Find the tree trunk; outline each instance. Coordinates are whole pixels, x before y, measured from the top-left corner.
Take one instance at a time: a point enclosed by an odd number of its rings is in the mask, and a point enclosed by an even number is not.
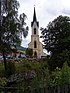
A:
[[[3,56],[4,64],[5,72],[7,69],[7,65],[6,61],[5,52],[3,50]]]

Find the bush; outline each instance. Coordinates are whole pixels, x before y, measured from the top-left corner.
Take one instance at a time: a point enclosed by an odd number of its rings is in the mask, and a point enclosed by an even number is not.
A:
[[[13,62],[8,62],[7,64],[7,68],[6,75],[9,76],[15,73],[15,63]]]

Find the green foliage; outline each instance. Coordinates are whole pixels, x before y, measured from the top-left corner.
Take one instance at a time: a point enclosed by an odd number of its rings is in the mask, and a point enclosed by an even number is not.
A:
[[[4,67],[3,63],[0,63],[0,77],[4,77]]]
[[[18,4],[17,0],[12,1],[14,0],[8,0],[10,1],[6,0],[8,1],[4,2],[5,6],[4,9],[5,7],[5,16],[3,13],[2,18],[0,25],[1,31],[0,35],[1,37],[0,41],[1,45],[0,48],[1,46],[1,50],[7,51],[6,50],[8,51],[11,47],[12,46],[16,45],[17,43],[20,44],[22,35],[23,33],[24,37],[26,37],[28,33],[28,27],[23,27],[27,24],[25,22],[26,16],[23,12],[20,16],[19,18],[17,14],[18,14],[18,10],[19,2]],[[7,7],[6,5],[7,2]]]
[[[50,60],[51,59],[49,64],[47,65],[49,65],[52,70],[52,68],[55,69],[58,65],[59,68],[62,67],[63,63],[66,61],[70,60],[70,57],[67,55],[70,55],[69,51],[70,53],[70,43],[69,45],[70,41],[70,18],[69,17],[60,15],[60,16],[55,19],[51,22],[49,22],[48,26],[45,28],[41,28],[42,37],[41,35],[42,39],[43,37],[44,47],[44,48],[49,51],[47,52],[50,52],[51,56]],[[64,58],[62,57],[67,56],[67,59],[66,57]],[[66,55],[65,53],[66,51]]]
[[[26,55],[28,55],[32,57],[33,53],[33,49],[27,48],[26,51]]]
[[[0,78],[0,89],[2,86],[2,88],[7,84],[8,80],[4,77]]]
[[[62,76],[61,78],[62,73],[60,68],[56,67],[56,68],[52,73],[50,76],[51,77],[50,84],[52,86],[61,85]]]
[[[16,63],[9,61],[11,62],[7,62],[7,67],[6,76],[11,76],[9,75],[15,74],[15,69],[16,71],[15,64]]]
[[[34,62],[26,61],[22,63],[20,67],[21,67],[20,70],[21,68],[20,73],[22,72],[23,73],[27,73],[26,79],[24,79],[25,84],[24,82],[23,85],[23,86],[30,87],[33,89],[34,88],[38,88],[46,86],[48,86],[50,81],[50,77],[48,68],[46,63]],[[30,78],[27,77],[32,77]],[[31,73],[32,73],[32,74],[31,75]]]
[[[61,69],[57,67],[56,68],[52,73],[50,76],[50,85],[52,86],[61,85],[70,84],[70,68],[67,63],[66,61],[63,65],[62,69]]]
[[[66,48],[66,50],[63,50],[62,54],[61,52],[60,55],[59,54],[61,62],[64,62],[62,63],[67,62],[70,67],[70,50],[69,52]]]
[[[17,63],[14,64],[14,62],[8,62],[8,71],[7,73],[9,78],[12,74],[15,74],[11,77],[13,78],[13,76],[17,76],[15,77],[14,77],[16,81],[16,82],[18,83],[14,85],[19,89],[19,91],[29,90],[36,89],[37,89],[50,86],[53,87],[51,86],[56,86],[60,85],[59,86],[67,84],[70,84],[70,68],[67,64],[67,62],[64,63],[62,69],[57,67],[56,68],[54,71],[49,71],[48,68],[47,62],[31,62],[30,60],[24,59],[22,60],[21,60]],[[1,64],[0,68],[2,66]],[[17,82],[18,81],[19,79],[19,82]]]
[[[70,84],[70,68],[67,63],[66,61],[63,65],[62,70],[62,84]]]
[[[7,78],[3,77],[0,77],[0,93],[2,93],[4,90],[4,88],[8,81]]]
[[[50,82],[50,76],[49,71],[47,65],[47,63],[45,62],[41,63],[43,62],[39,63],[41,62],[32,62],[28,60],[24,59],[25,60],[21,60],[20,63],[16,63],[15,67],[16,65],[16,73],[20,73],[22,78],[19,79],[24,81],[20,82],[21,87],[19,88],[23,88],[23,90],[26,89],[30,88],[31,89],[40,88],[41,87],[48,86]],[[26,75],[25,76],[23,79],[22,75]],[[19,82],[18,85],[19,86]]]
[[[3,55],[5,70],[7,69],[6,61],[5,54],[6,53],[10,52],[9,53],[12,51],[12,47],[14,47],[14,49],[17,44],[20,45],[22,40],[22,33],[25,38],[28,34],[28,26],[24,26],[27,24],[25,22],[26,16],[23,12],[18,18],[18,14],[19,2],[16,0],[6,0],[2,1],[2,0],[1,1],[0,4],[1,2],[0,9],[0,18],[1,16],[0,21],[0,51]]]
[[[42,36],[41,36],[43,39],[44,45],[45,43],[44,48],[46,49],[52,53],[53,54],[57,53],[58,55],[58,53],[64,51],[62,50],[68,49],[69,50],[70,35],[70,21],[69,23],[70,19],[70,18],[66,16],[60,16],[58,17],[48,24],[47,28],[41,28],[42,32]]]
[[[57,67],[56,68],[53,72],[52,71],[50,75],[49,73],[49,79],[48,77],[49,83],[47,83],[51,86],[62,85],[66,84],[70,84],[70,68],[67,63],[68,62],[65,62],[62,68],[63,69],[61,69]],[[47,73],[46,76],[47,78]],[[46,78],[46,80],[47,80],[47,79]]]

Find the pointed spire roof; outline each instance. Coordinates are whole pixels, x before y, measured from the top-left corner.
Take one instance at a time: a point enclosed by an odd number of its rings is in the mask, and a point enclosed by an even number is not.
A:
[[[36,21],[37,21],[35,9],[35,5],[34,7],[34,13],[33,18],[33,22]]]
[[[35,6],[34,4],[34,9],[33,20],[31,23],[31,28],[33,25],[35,21],[36,23],[39,28],[39,22],[37,22],[36,14],[35,10]]]

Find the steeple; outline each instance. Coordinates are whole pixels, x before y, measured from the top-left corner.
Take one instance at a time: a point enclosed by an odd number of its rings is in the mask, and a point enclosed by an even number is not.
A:
[[[28,48],[33,49],[33,55],[32,56],[36,58],[41,58],[41,56],[44,56],[43,50],[43,46],[41,42],[40,43],[39,34],[39,22],[37,20],[36,13],[35,8],[36,10],[35,5],[33,8],[34,12],[33,10],[33,15],[31,25],[31,41],[28,45]]]
[[[33,18],[33,22],[36,22],[37,21],[35,9],[35,5],[34,7],[34,13]]]
[[[39,28],[39,22],[37,22],[36,14],[35,9],[35,5],[34,8],[33,20],[31,23],[31,28],[33,25],[35,21],[36,23]]]

